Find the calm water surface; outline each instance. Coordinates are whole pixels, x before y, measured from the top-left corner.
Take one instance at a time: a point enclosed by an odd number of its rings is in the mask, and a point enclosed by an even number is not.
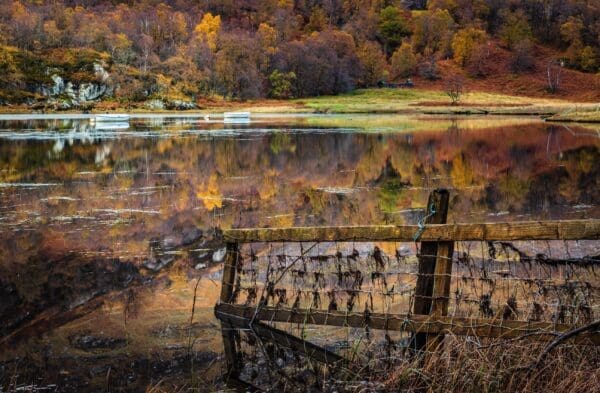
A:
[[[449,222],[600,218],[600,129],[591,127],[551,124],[528,118],[427,118],[361,115],[357,116],[264,116],[242,126],[194,118],[135,118],[128,124],[94,125],[87,119],[1,120],[0,128],[0,334],[14,334],[0,355],[0,387],[62,385],[102,391],[108,370],[112,370],[112,386],[135,390],[173,376],[196,385],[219,383],[222,355],[221,332],[211,311],[220,290],[220,255],[213,228],[372,224],[385,223],[416,224],[431,190],[443,186],[451,191]],[[61,322],[46,316],[59,315],[101,298],[102,302]],[[190,377],[190,347],[193,351],[195,377]],[[196,287],[195,312],[190,317]]]

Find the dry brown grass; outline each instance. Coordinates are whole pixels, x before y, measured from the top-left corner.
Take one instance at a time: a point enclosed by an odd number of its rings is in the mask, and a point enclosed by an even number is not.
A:
[[[451,336],[446,337],[444,350],[428,354],[423,358],[400,361],[383,381],[387,391],[428,392],[588,392],[600,392],[600,351],[599,347],[575,345],[567,341],[555,349],[540,363],[536,364],[539,355],[546,347],[547,343],[533,343],[527,340],[483,342]]]

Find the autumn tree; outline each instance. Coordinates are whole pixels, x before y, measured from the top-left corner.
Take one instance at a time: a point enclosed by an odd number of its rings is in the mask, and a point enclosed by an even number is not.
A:
[[[581,51],[578,60],[580,66],[582,70],[590,72],[596,71],[598,68],[597,58],[597,54],[595,50],[590,46],[585,46]]]
[[[106,46],[112,58],[116,63],[125,64],[129,64],[134,58],[133,44],[131,40],[123,33],[113,33],[106,37]]]
[[[0,89],[14,89],[21,88],[24,82],[24,76],[18,66],[15,57],[17,50],[13,47],[0,46]]]
[[[306,31],[309,32],[322,31],[326,29],[328,23],[327,16],[324,11],[321,7],[315,6],[312,10],[309,20],[306,26]]]
[[[259,40],[259,43],[264,52],[270,55],[274,55],[277,49],[278,39],[278,34],[275,28],[266,23],[261,23],[257,31],[257,36]]]
[[[360,74],[360,62],[356,54],[356,48],[354,40],[349,34],[339,31],[327,31],[312,36],[307,40],[308,48],[316,54],[316,64],[323,72],[318,76],[317,81],[321,86],[319,94],[336,94],[354,89],[357,80]]]
[[[569,45],[567,51],[567,57],[569,65],[577,67],[579,64],[579,59],[583,46],[581,35],[583,28],[583,22],[580,18],[571,16],[567,20],[567,21],[560,26],[560,32],[564,42]]]
[[[357,55],[361,65],[362,72],[361,81],[361,85],[366,86],[373,86],[377,84],[377,82],[381,81],[384,76],[386,65],[385,57],[381,47],[376,41],[364,41],[357,49]]]
[[[9,25],[10,31],[16,45],[21,48],[28,49],[32,49],[35,41],[39,39],[41,35],[39,30],[41,17],[37,14],[30,14],[23,3],[19,1],[13,1],[9,7],[10,17]]]
[[[464,78],[460,75],[456,74],[451,76],[445,81],[444,86],[445,91],[451,100],[452,105],[456,105],[459,102],[464,91]]]
[[[456,0],[428,0],[427,3],[427,8],[430,10],[447,10],[453,13],[455,13],[458,7],[458,4]]]
[[[153,39],[156,47],[156,51],[160,58],[164,59],[174,54],[178,46],[187,40],[188,33],[186,16],[182,13],[173,11],[171,7],[164,3],[160,3],[156,7],[152,16],[153,21],[150,29],[149,34]]]
[[[432,11],[425,11],[414,18],[414,28],[412,36],[412,44],[416,52],[424,53],[428,49],[432,54],[436,54],[441,57],[445,57],[451,55],[451,44],[455,29],[455,22],[447,9],[435,9]]]
[[[155,54],[153,50],[154,42],[151,36],[142,33],[137,42],[138,49],[140,54],[138,58],[139,66],[142,72],[147,73],[149,66],[158,61],[158,58]]]
[[[270,67],[272,57],[276,54],[277,50],[278,40],[278,35],[276,29],[266,23],[261,23],[256,34],[256,37],[258,41],[258,46],[262,53],[261,60],[262,60],[259,65],[259,69],[264,73],[267,73]]]
[[[391,59],[391,73],[393,78],[405,78],[411,76],[415,71],[417,64],[417,58],[414,53],[412,45],[408,42],[404,42],[394,53]]]
[[[511,60],[511,67],[512,71],[517,72],[529,71],[535,69],[535,63],[534,52],[535,48],[531,40],[525,39],[514,45]]]
[[[452,47],[454,54],[454,59],[460,66],[465,66],[467,63],[473,56],[479,45],[484,44],[487,40],[487,34],[483,30],[472,27],[468,27],[458,31],[455,35],[452,42]]]
[[[218,36],[221,29],[221,19],[220,15],[213,16],[211,13],[206,13],[203,17],[200,23],[194,28],[194,32],[196,39],[206,42],[209,48],[214,51],[216,50]]]
[[[437,57],[430,49],[426,49],[424,52],[420,62],[418,65],[418,71],[420,76],[426,79],[430,80],[434,80],[439,79],[439,74],[437,66]]]
[[[63,43],[63,33],[58,27],[54,20],[49,20],[44,22],[43,26],[44,38],[45,45],[48,47],[61,47]]]
[[[269,76],[269,83],[270,85],[269,96],[273,98],[284,99],[293,98],[293,88],[296,77],[295,72],[289,72],[285,73],[275,69]]]
[[[186,55],[183,49],[180,49],[175,55],[160,63],[157,70],[163,74],[171,77],[170,86],[166,86],[170,92],[169,96],[177,96],[182,93],[185,97],[175,97],[178,98],[190,98],[194,99],[203,92],[203,88],[207,83],[206,79],[208,75],[204,73],[190,57]]]
[[[392,6],[388,6],[381,10],[379,17],[378,28],[379,26],[379,32],[384,44],[384,48],[387,53],[391,53],[402,41],[403,38],[411,34],[410,23],[408,19],[399,8]]]
[[[258,97],[262,94],[264,80],[258,68],[260,54],[255,40],[247,35],[241,34],[234,34],[228,33],[221,36],[219,45],[219,49],[216,55],[215,66],[215,70],[220,89],[224,96],[233,99],[246,99]]]
[[[305,42],[297,41],[290,42],[282,48],[276,60],[279,69],[294,73],[296,77],[294,88],[294,95],[298,97],[328,94],[335,94],[353,89],[360,75],[360,62],[356,54],[356,49],[353,38],[349,34],[337,31],[328,31],[312,34]]]
[[[514,50],[516,45],[526,40],[531,39],[532,35],[531,27],[523,10],[518,10],[513,12],[505,11],[501,14],[504,22],[501,28],[499,35],[503,42],[509,49]]]

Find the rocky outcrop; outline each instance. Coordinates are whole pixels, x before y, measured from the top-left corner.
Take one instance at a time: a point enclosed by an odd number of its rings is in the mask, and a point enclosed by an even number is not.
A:
[[[170,100],[172,101],[167,101],[165,105],[167,109],[172,110],[190,110],[197,109],[198,107],[195,103],[190,101],[176,100]]]
[[[165,104],[162,100],[156,99],[152,99],[154,100],[149,100],[144,103],[144,107],[151,110],[164,110],[165,108]]]
[[[98,82],[76,83],[66,80],[58,74],[59,70],[47,70],[52,73],[51,78],[53,84],[39,86],[36,90],[37,93],[47,98],[46,104],[52,108],[58,110],[66,110],[75,107],[79,107],[86,103],[96,101],[113,95],[114,91],[110,83],[110,75],[100,63],[94,63],[94,76]]]
[[[153,99],[145,102],[144,105],[145,108],[153,110],[162,110],[166,109],[171,110],[191,110],[199,108],[194,102],[181,100],[169,100]]]

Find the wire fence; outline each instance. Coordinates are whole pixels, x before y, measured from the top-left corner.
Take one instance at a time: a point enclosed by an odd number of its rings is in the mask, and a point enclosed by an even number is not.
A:
[[[323,312],[335,311],[410,315],[417,295],[415,291],[418,275],[418,259],[429,256],[421,254],[418,243],[379,242],[375,243],[326,242],[322,243],[254,243],[241,245],[236,264],[237,275],[230,303],[256,307],[272,307],[294,311],[306,309]],[[600,263],[600,249],[595,241],[474,242],[455,242],[454,254],[449,259],[452,263],[451,284],[448,296],[448,317],[488,318],[568,324],[578,326],[599,318],[600,274],[596,268]],[[434,258],[445,258],[438,255],[428,255]]]

